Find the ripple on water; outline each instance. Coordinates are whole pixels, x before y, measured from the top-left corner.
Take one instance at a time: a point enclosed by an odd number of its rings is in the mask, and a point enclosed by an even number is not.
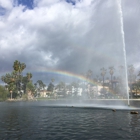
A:
[[[1,139],[22,139],[20,140],[34,139],[32,140],[38,139],[69,140],[75,139],[79,140],[92,139],[90,140],[97,139],[107,139],[105,140],[111,139],[115,140],[122,139],[135,139],[140,137],[140,114],[135,115],[131,115],[129,111],[119,110],[118,109],[115,113],[111,110],[97,109],[92,108],[90,109],[82,108],[52,107],[43,106],[37,107],[35,106],[29,107],[23,104],[22,106],[18,106],[10,107],[5,106],[5,110],[0,107],[0,121],[1,119],[0,125]]]

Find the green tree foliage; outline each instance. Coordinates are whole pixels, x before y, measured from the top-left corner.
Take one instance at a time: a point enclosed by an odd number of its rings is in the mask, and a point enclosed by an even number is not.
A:
[[[27,73],[26,76],[29,82],[31,80],[32,76],[32,74],[31,73]]]
[[[49,91],[53,92],[54,86],[51,82],[48,86],[47,91]]]
[[[134,80],[134,73],[135,69],[133,65],[129,65],[128,67],[129,79],[129,83],[132,84]]]
[[[16,82],[16,86],[19,92],[21,90],[22,76],[23,78],[22,73],[22,72],[26,67],[25,63],[21,63],[20,61],[16,60],[15,61],[13,65],[13,68],[15,72],[16,77],[17,75]]]
[[[15,96],[18,92],[19,94],[21,90],[24,90],[24,93],[26,93],[26,88],[27,84],[31,81],[32,75],[31,73],[27,73],[25,77],[24,75],[23,77],[22,72],[26,67],[26,65],[25,64],[20,62],[17,60],[16,60],[13,65],[14,72],[13,70],[11,73],[7,73],[3,76],[1,78],[2,81],[6,84],[7,88],[11,95],[11,99],[12,98],[12,94],[15,93],[16,93]]]
[[[2,86],[0,84],[0,101],[6,100],[8,95],[8,91]]]
[[[21,73],[26,67],[25,63],[22,63],[17,60],[15,60],[13,67],[15,71],[19,73],[20,75]]]
[[[58,91],[63,90],[64,90],[66,85],[65,84],[65,83],[61,81],[62,82],[60,82],[56,85],[56,89],[57,88],[60,90]]]
[[[26,89],[27,87],[27,91],[31,91],[33,94],[35,90],[35,86],[31,83],[33,82],[28,82],[27,85]]]
[[[45,88],[46,86],[43,82],[42,80],[39,80],[35,83],[38,84],[38,89],[40,92],[40,90]],[[37,85],[36,86],[37,88]]]

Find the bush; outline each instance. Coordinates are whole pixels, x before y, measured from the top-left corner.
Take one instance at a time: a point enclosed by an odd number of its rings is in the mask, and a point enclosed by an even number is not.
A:
[[[6,91],[4,87],[0,85],[0,101],[3,101],[7,99],[8,92],[7,89]]]

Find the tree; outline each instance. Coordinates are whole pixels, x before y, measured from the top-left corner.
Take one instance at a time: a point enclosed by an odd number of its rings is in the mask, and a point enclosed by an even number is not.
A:
[[[133,77],[134,71],[135,69],[133,65],[129,65],[128,68],[129,75],[130,83],[131,85],[133,81]]]
[[[101,69],[101,75],[103,78],[103,90],[104,88],[104,77],[106,73],[106,69],[104,67],[102,68]]]
[[[137,94],[140,90],[140,80],[132,84],[132,89],[131,94],[133,90],[134,92],[135,90],[135,93],[137,98]]]
[[[42,81],[43,80],[38,80],[37,82],[39,86],[39,90],[41,90],[43,88],[44,84]]]
[[[13,92],[16,88],[15,84],[12,82],[8,85],[8,89],[10,93],[11,97],[12,100],[12,96]]]
[[[15,92],[16,88],[15,82],[16,84],[16,79],[14,75],[13,76],[13,71],[11,74],[7,73],[6,74],[6,75],[1,77],[1,80],[7,84],[6,87],[7,85],[8,91],[9,91],[11,95],[11,100],[12,98],[12,94],[14,90]]]
[[[28,82],[27,85],[27,91],[31,91],[31,93],[34,93],[35,89],[34,84],[33,86],[32,82]]]
[[[31,78],[32,78],[32,74],[31,73],[27,73],[26,76],[28,80],[29,83]]]
[[[112,78],[114,71],[114,67],[113,66],[109,67],[110,72],[109,70],[109,72],[111,76],[111,84],[113,90],[113,85]]]
[[[20,62],[17,60],[16,59],[13,65],[13,69],[15,69],[10,73],[6,73],[3,77],[2,75],[1,80],[5,83],[7,84],[5,85],[9,91],[11,95],[11,99],[12,97],[12,93],[21,93],[21,89],[25,90],[24,91],[25,94],[26,92],[26,87],[29,82],[31,82],[32,75],[31,73],[27,73],[26,76],[23,77],[22,72],[26,67],[26,65],[25,64]]]
[[[56,87],[57,88],[60,90],[58,91],[66,89],[65,88],[65,83],[61,81],[60,83],[59,81],[59,85],[58,83]]]
[[[18,73],[19,76],[21,73],[26,67],[25,63],[21,63],[17,60],[16,59],[13,66],[14,70]]]
[[[8,92],[4,87],[0,85],[0,100],[6,100],[7,98]]]
[[[25,63],[21,63],[20,61],[16,60],[15,61],[13,65],[14,70],[17,75],[17,79],[16,83],[18,90],[22,90],[21,89],[22,75],[21,74],[22,72],[26,67]],[[19,87],[18,88],[18,86],[19,86]]]
[[[48,86],[47,91],[53,92],[54,86],[51,82]]]
[[[26,88],[29,81],[27,77],[28,76],[24,76],[22,79],[22,84],[23,84],[22,88],[24,91],[25,94],[26,92]]]
[[[31,82],[32,74],[31,73],[27,73],[26,76],[23,77],[22,80],[23,87],[21,88],[25,91],[23,92],[26,93],[27,84],[30,82]]]
[[[134,81],[133,82],[133,78],[134,74],[133,76],[134,72],[134,66],[133,65],[129,65],[128,67],[129,77],[129,83],[131,94],[132,92],[132,85]]]

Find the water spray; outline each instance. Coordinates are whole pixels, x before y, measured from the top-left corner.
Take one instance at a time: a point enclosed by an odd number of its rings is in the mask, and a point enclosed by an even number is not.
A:
[[[122,9],[121,0],[119,0],[117,1],[119,10],[120,18],[121,32],[122,37],[123,49],[124,59],[125,73],[125,83],[126,89],[128,100],[128,106],[130,106],[129,99],[128,83],[128,79],[127,74],[128,76],[127,71],[127,66],[126,53],[125,40],[124,30],[123,23],[123,16]]]

